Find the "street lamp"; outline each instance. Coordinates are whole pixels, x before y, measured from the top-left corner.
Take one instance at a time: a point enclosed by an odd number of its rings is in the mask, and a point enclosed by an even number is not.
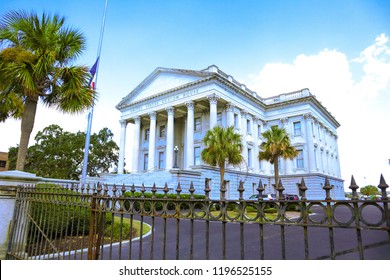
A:
[[[178,146],[176,146],[174,147],[175,159],[173,168],[178,168],[178,153],[179,149]]]

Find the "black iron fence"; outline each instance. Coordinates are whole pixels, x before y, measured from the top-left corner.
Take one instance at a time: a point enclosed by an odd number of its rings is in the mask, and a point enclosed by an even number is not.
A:
[[[144,186],[137,192],[135,187],[109,187],[98,184],[93,186],[73,185],[68,186],[40,185],[23,186],[18,189],[16,204],[7,255],[7,259],[344,259],[390,259],[390,223],[389,202],[386,191],[388,186],[382,176],[380,182],[381,196],[374,200],[359,200],[357,193],[358,188],[352,176],[350,188],[352,192],[352,198],[348,200],[332,200],[330,196],[331,185],[325,180],[323,200],[307,200],[305,193],[307,188],[303,179],[300,185],[301,197],[297,200],[288,200],[280,183],[276,200],[262,200],[264,190],[261,180],[257,189],[259,196],[254,200],[244,200],[244,182],[239,183],[239,200],[225,200],[226,189],[221,187],[221,200],[214,200],[209,197],[210,189],[206,181],[204,194],[196,195],[193,186],[184,194],[179,184],[173,195],[166,186],[160,193],[154,185],[148,194]]]

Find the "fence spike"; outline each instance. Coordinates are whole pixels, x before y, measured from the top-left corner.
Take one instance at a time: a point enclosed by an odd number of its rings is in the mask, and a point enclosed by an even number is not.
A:
[[[206,196],[206,199],[209,200],[210,198],[210,192],[211,190],[209,184],[209,179],[207,178],[205,178],[205,187],[204,191]]]
[[[239,195],[239,199],[241,200],[245,199],[243,197],[243,194],[245,190],[244,186],[244,182],[241,180],[240,180],[238,189]]]
[[[195,189],[192,181],[191,181],[189,190],[190,194],[190,199],[193,199],[194,197],[194,195]]]
[[[286,189],[283,186],[282,181],[283,180],[279,179],[278,190],[277,188],[278,194],[278,199],[282,200],[284,199],[283,192]]]
[[[357,190],[360,187],[356,184],[353,174],[351,177],[351,183],[349,187],[350,190],[351,188],[352,192],[352,198],[354,199],[358,199]]]
[[[151,190],[152,192],[152,197],[155,198],[155,195],[157,191],[156,184],[154,183]]]
[[[116,184],[114,184],[112,190],[114,198],[116,195],[117,189]]]
[[[387,194],[386,190],[389,186],[387,185],[383,176],[383,174],[381,174],[379,186],[378,184],[378,188],[380,188],[382,193],[382,199],[387,199]]]
[[[308,188],[307,187],[305,183],[305,181],[303,177],[302,176],[301,182],[299,186],[299,190],[303,193],[302,194],[301,196],[302,200],[306,200],[306,192]]]
[[[176,189],[177,197],[179,200],[180,196],[181,191],[182,193],[182,189],[180,183],[179,181]]]
[[[258,200],[263,200],[262,195],[262,194],[264,191],[265,190],[261,179],[260,178],[257,190],[259,195],[258,196]]]
[[[145,183],[142,183],[141,190],[141,198],[144,198],[145,197],[144,194],[146,190],[144,184]]]
[[[126,189],[125,185],[123,182],[121,190],[123,196],[124,194],[125,196]]]
[[[133,196],[134,198],[136,189],[134,184],[134,182],[131,187],[132,198]]]
[[[169,189],[168,186],[167,181],[164,186],[164,190],[163,188],[164,194],[164,198],[167,198],[168,196]]]
[[[331,200],[330,191],[332,189],[332,185],[331,187],[328,177],[325,178],[325,183],[323,187],[323,188],[326,192],[326,196],[325,200]]]
[[[227,190],[226,187],[226,182],[228,181],[224,180],[223,183],[220,188],[220,200],[225,200],[225,194]]]

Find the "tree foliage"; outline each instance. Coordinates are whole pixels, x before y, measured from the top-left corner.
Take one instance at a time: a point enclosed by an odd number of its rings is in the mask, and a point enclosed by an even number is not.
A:
[[[85,138],[85,133],[81,132],[73,133],[65,131],[58,125],[50,125],[37,133],[35,138],[36,144],[28,148],[26,160],[25,171],[33,173],[39,176],[64,179],[73,179],[77,180],[81,174],[84,154]],[[108,172],[111,167],[117,166],[118,160],[118,146],[113,140],[113,133],[107,128],[103,128],[97,133],[92,134],[90,140],[90,148],[87,172],[88,176],[97,176],[102,172]],[[10,169],[15,168],[16,159],[15,155],[17,151],[17,147],[11,147],[9,151]]]
[[[220,126],[216,126],[212,129],[207,131],[206,135],[203,139],[206,148],[202,150],[201,155],[202,160],[206,163],[211,165],[219,167],[220,173],[220,184],[222,187],[224,180],[224,176],[226,164],[238,165],[243,161],[242,150],[241,135],[236,133],[233,126],[225,128]]]
[[[360,189],[360,193],[367,196],[375,195],[379,195],[380,193],[379,189],[375,186],[371,185],[366,185],[368,186],[363,187]]]
[[[292,159],[298,156],[298,152],[295,147],[291,145],[290,139],[288,134],[284,128],[280,128],[276,126],[272,126],[270,129],[262,133],[262,137],[266,140],[262,142],[260,147],[261,149],[258,156],[259,160],[265,160],[269,162],[274,165],[275,181],[276,190],[278,189],[279,183],[279,158]]]
[[[79,30],[71,28],[65,25],[65,18],[58,15],[51,15],[44,13],[40,16],[34,12],[18,11],[10,11],[3,16],[0,21],[0,122],[10,118],[21,118],[21,132],[16,169],[24,170],[26,156],[31,133],[33,129],[37,106],[39,101],[62,112],[69,113],[83,112],[94,104],[96,97],[93,90],[88,86],[91,78],[88,67],[73,65],[74,61],[80,56],[86,45],[85,38]]]

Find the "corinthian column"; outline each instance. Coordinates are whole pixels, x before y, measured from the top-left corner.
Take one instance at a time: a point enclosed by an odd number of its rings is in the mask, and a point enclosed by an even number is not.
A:
[[[289,159],[285,159],[287,160],[284,160],[285,164],[285,170],[286,174],[291,174],[292,172],[293,160]],[[290,138],[291,132],[290,134],[289,123],[289,119],[290,118],[286,117],[280,120],[287,133],[289,136]],[[282,158],[281,160],[283,160]]]
[[[242,137],[242,147],[243,145],[242,155],[246,163],[248,163],[247,137],[246,138],[247,134],[246,130],[247,128],[247,112],[243,110],[241,110],[241,122],[240,133]]]
[[[149,148],[148,155],[149,153],[148,160],[148,171],[151,170],[153,170],[155,166],[155,149],[156,129],[156,112],[153,112],[149,113],[150,118],[150,122],[149,141]]]
[[[258,118],[254,116],[253,119],[253,133],[252,138],[254,143],[253,154],[253,162],[254,172],[257,173],[260,171],[259,168],[259,161],[258,156],[259,152],[258,139]]]
[[[126,120],[122,120],[120,121],[121,129],[120,144],[119,153],[118,170],[118,174],[123,174],[124,168],[125,147],[126,143],[126,134],[127,122]]]
[[[173,148],[174,142],[174,108],[169,106],[166,110],[168,114],[167,126],[166,145],[166,170],[168,170],[172,169],[173,165],[173,160],[174,146]]]
[[[217,104],[219,97],[216,95],[214,94],[207,97],[209,99],[210,105],[210,129],[217,125]]]
[[[316,168],[315,157],[314,152],[315,152],[314,148],[313,139],[313,135],[311,125],[312,118],[313,118],[311,114],[306,114],[305,113],[304,118],[306,121],[305,125],[306,129],[306,137],[307,143],[306,147],[308,151],[309,171],[310,172],[316,172]]]
[[[188,169],[194,164],[194,112],[194,104],[191,100],[191,102],[186,103],[187,107],[187,118],[186,145],[187,143],[186,152],[186,157],[185,155],[186,160],[186,164],[185,168]]]
[[[235,106],[231,103],[229,103],[226,105],[227,117],[227,126],[229,127],[234,125],[234,110]]]
[[[139,154],[140,136],[140,132],[141,118],[138,116],[134,118],[134,124],[135,122],[134,129],[134,136],[133,149],[132,168],[132,172],[133,172],[137,173],[139,170]]]

